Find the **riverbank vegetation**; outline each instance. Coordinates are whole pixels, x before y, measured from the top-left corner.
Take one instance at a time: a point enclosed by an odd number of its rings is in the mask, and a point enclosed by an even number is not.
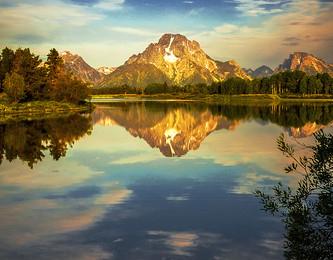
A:
[[[314,138],[315,142],[313,146],[307,146],[303,145],[301,151],[307,150],[310,156],[297,155],[297,151],[294,146],[287,143],[283,134],[278,140],[278,149],[292,161],[285,169],[286,173],[294,174],[301,174],[302,177],[295,188],[279,183],[273,187],[272,191],[256,190],[256,196],[260,198],[266,211],[272,214],[281,216],[285,226],[284,254],[287,259],[333,259],[333,152],[333,135],[320,131],[314,134]]]
[[[163,84],[150,84],[143,89],[141,88],[135,88],[125,85],[117,87],[103,88],[96,88],[92,89],[92,95],[119,94],[142,94],[147,95],[170,94],[175,94],[180,95],[184,94],[201,95],[273,95],[282,98],[332,98],[333,94],[333,79],[328,73],[313,75],[308,75],[301,71],[287,71],[285,72],[277,73],[270,77],[252,80],[252,81],[239,78],[230,78],[222,82],[217,82],[210,85],[203,84],[180,86],[170,86],[165,83]]]
[[[0,113],[14,113],[23,112],[26,110],[32,112],[38,110],[37,112],[52,111],[58,111],[62,109],[75,109],[89,96],[89,90],[86,84],[82,82],[66,71],[63,61],[56,49],[51,49],[47,56],[47,60],[44,62],[27,48],[23,49],[20,48],[15,51],[7,48],[2,50],[0,58]]]

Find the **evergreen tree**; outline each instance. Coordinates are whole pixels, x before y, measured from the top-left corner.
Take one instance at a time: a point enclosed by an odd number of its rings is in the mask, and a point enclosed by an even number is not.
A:
[[[317,92],[317,78],[314,76],[310,76],[308,80],[308,93],[311,94],[316,94]]]
[[[46,62],[47,67],[48,85],[48,97],[53,100],[70,102],[77,103],[81,100],[83,100],[88,97],[89,90],[86,84],[74,78],[70,73],[66,71],[63,61],[56,49],[51,49]]]
[[[308,82],[307,84],[308,80],[307,77],[303,77],[301,81],[300,82],[299,90],[302,95],[307,94],[308,88]]]
[[[65,69],[63,68],[64,66],[63,61],[59,54],[57,50],[53,48],[53,50],[52,48],[47,56],[46,66],[47,64],[48,74],[49,80],[53,81],[61,71],[61,70]]]
[[[29,48],[24,49],[17,49],[15,52],[13,67],[14,72],[20,75],[24,78],[25,86],[25,97],[26,101],[34,100],[38,99],[43,98],[43,89],[45,88],[46,80],[46,75],[45,70],[41,65],[40,67],[42,61],[39,58],[39,57],[31,53]]]
[[[3,49],[1,53],[0,66],[0,92],[4,91],[3,90],[3,82],[7,73],[10,73],[12,69],[14,58],[14,51],[6,47],[6,48]]]

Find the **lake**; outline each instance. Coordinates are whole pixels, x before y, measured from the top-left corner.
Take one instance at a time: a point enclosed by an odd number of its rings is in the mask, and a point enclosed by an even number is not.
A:
[[[97,104],[93,113],[37,120],[13,121],[0,124],[0,259],[215,259],[283,259],[284,226],[279,217],[270,215],[263,211],[260,201],[253,195],[256,188],[268,191],[279,181],[294,187],[299,177],[286,174],[283,169],[289,162],[277,148],[276,140],[283,132],[289,142],[300,147],[313,141],[312,134],[319,130],[330,131],[333,120],[333,105],[319,103],[271,104],[238,104],[210,105],[196,102],[138,101],[126,102],[120,101]]]

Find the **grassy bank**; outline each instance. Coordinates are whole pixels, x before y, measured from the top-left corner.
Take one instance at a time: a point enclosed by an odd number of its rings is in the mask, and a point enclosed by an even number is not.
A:
[[[38,101],[22,103],[9,103],[4,101],[0,101],[0,121],[17,118],[32,118],[49,117],[55,115],[82,112],[88,112],[92,110],[92,106],[89,102],[83,105],[77,105],[69,103],[50,101]]]
[[[304,96],[294,95],[286,95],[282,96],[269,94],[253,94],[231,95],[218,95],[216,94],[212,95],[198,94],[178,93],[173,94],[164,94],[148,95],[126,94],[98,95],[92,95],[91,100],[93,102],[103,102],[103,100],[114,99],[112,100],[122,99],[130,101],[133,100],[178,100],[199,101],[216,103],[241,102],[246,102],[250,103],[259,101],[269,103],[292,102],[333,102],[333,96],[327,95],[308,95]]]

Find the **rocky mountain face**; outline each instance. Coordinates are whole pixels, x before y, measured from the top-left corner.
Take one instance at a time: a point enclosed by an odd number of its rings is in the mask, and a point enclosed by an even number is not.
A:
[[[64,62],[66,68],[77,78],[86,83],[95,84],[103,79],[104,75],[96,70],[86,63],[82,57],[78,55],[72,53],[68,51],[64,52],[60,54]]]
[[[198,42],[188,40],[185,36],[178,34],[164,34],[157,43],[153,43],[148,46],[144,52],[134,55],[127,60],[124,65],[118,68],[112,73],[106,77],[100,86],[116,86],[120,84],[128,84],[135,87],[142,87],[151,83],[165,83],[177,85],[197,84],[201,83],[210,84],[213,82],[223,80],[227,78],[236,76],[241,78],[250,79],[250,78],[235,61],[219,62],[209,57],[201,48]]]
[[[245,72],[253,78],[257,78],[270,77],[273,73],[274,71],[269,67],[265,65],[263,65],[254,70],[252,69],[244,69]]]
[[[108,75],[112,73],[112,72],[116,70],[116,67],[108,67],[105,66],[97,68],[97,71],[102,74],[104,75]]]
[[[279,72],[291,70],[291,71],[298,70],[304,71],[306,73],[310,75],[313,75],[319,73],[327,73],[333,76],[333,66],[318,58],[311,54],[310,54],[303,52],[296,52],[292,54],[290,54],[289,58],[284,60],[284,62],[275,69],[275,72]]]

